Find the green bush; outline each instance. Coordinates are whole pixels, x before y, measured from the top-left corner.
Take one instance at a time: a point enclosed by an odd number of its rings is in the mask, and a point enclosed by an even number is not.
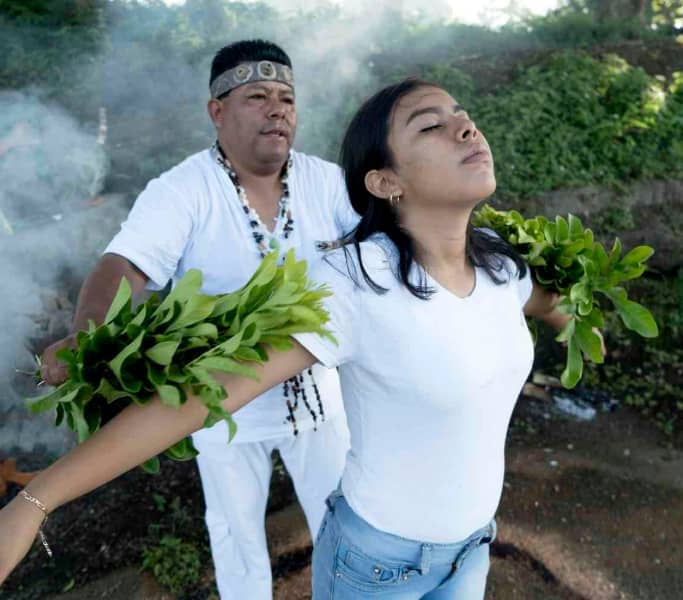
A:
[[[201,573],[201,556],[200,551],[195,544],[186,542],[178,537],[167,535],[156,545],[143,548],[143,559],[141,570],[151,571],[157,581],[175,594],[182,592],[199,580]]]
[[[670,87],[614,55],[598,60],[580,52],[563,51],[550,57],[546,62],[519,71],[515,81],[495,94],[480,98],[471,112],[493,148],[498,181],[498,197],[508,202],[548,190],[589,185],[623,186],[636,179],[660,177],[675,178],[683,176],[683,144],[679,138],[683,116],[683,78],[677,75]]]
[[[683,430],[683,337],[683,268],[676,277],[637,280],[630,288],[630,292],[652,310],[661,329],[660,336],[647,342],[613,324],[613,315],[606,320],[605,332],[608,355],[606,362],[602,365],[588,364],[584,376],[584,386],[607,389],[620,401],[654,420],[667,435],[679,438]]]

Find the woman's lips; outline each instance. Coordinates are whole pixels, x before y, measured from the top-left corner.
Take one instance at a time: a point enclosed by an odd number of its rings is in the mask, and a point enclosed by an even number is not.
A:
[[[473,152],[469,154],[466,158],[462,160],[462,164],[467,164],[483,162],[491,162],[491,156],[489,152],[485,149],[481,149]]]

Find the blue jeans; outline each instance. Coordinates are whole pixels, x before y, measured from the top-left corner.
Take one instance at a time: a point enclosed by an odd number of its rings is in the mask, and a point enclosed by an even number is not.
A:
[[[376,529],[356,514],[348,505],[340,490],[336,490],[327,499],[328,508],[317,536],[313,554],[313,600],[357,600],[367,598],[406,600],[483,600],[489,564],[489,545],[495,537],[496,528],[494,519],[487,526],[475,532],[463,541],[450,544],[425,543],[396,536]]]

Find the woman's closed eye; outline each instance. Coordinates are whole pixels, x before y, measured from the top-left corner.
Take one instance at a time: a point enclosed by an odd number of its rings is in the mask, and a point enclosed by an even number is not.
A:
[[[420,132],[428,132],[437,130],[443,127],[443,125],[439,123],[431,125],[430,125],[420,129]]]

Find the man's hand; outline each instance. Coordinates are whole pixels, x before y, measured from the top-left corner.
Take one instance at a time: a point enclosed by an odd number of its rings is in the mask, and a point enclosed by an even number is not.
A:
[[[42,379],[48,384],[52,386],[57,386],[64,382],[68,377],[67,366],[65,363],[56,358],[56,354],[60,349],[67,348],[74,348],[76,345],[75,334],[71,334],[47,347],[44,351],[41,360],[41,365],[40,370]]]
[[[86,279],[80,291],[73,324],[73,331],[84,330],[88,328],[88,323],[91,319],[98,325],[104,320],[111,302],[117,291],[120,281],[124,276],[129,281],[134,296],[142,292],[148,280],[146,275],[125,258],[114,254],[105,254],[100,259]],[[72,334],[46,348],[42,356],[41,375],[44,381],[49,384],[55,386],[60,384],[66,380],[68,376],[66,364],[56,359],[56,353],[63,348],[75,348],[76,333]]]
[[[43,513],[36,507],[19,497],[17,497],[0,511],[0,587],[16,566],[29,551],[34,541],[44,517]]]

